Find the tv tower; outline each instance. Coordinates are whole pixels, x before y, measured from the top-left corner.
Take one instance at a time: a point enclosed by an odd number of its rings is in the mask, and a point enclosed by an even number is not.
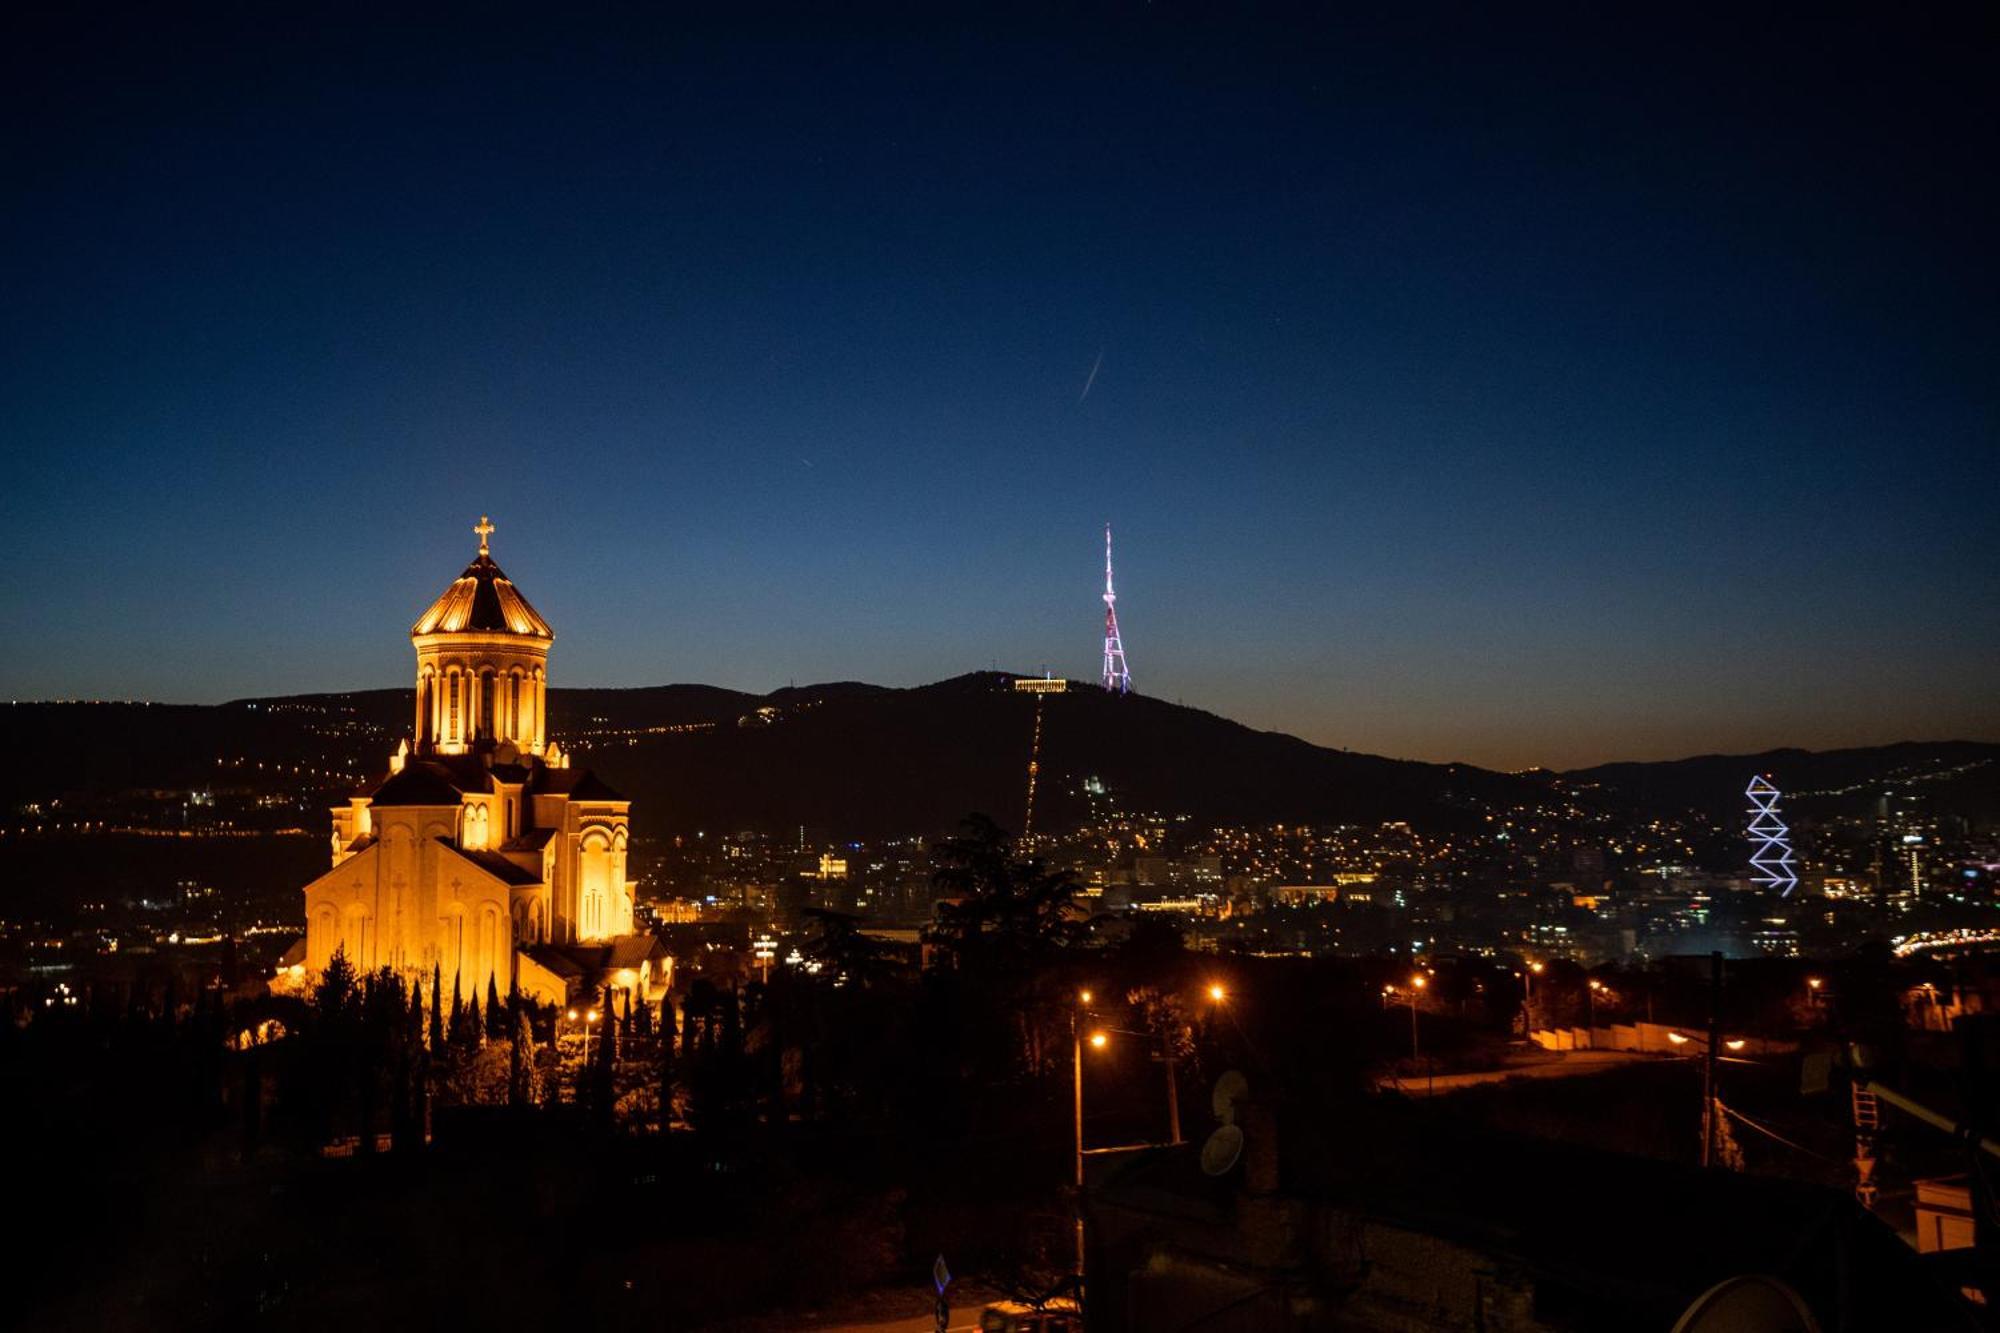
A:
[[[1103,689],[1121,694],[1128,693],[1131,688],[1131,677],[1119,633],[1115,610],[1116,596],[1113,585],[1111,535],[1111,526],[1107,523],[1105,530],[1106,552],[1104,601],[1106,606],[1105,637],[1102,678]]]

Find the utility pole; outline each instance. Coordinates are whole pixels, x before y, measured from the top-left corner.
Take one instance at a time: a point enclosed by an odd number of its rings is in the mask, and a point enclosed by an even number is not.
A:
[[[1702,1123],[1701,1165],[1705,1168],[1713,1165],[1718,1134],[1717,1117],[1717,1065],[1720,1040],[1720,1003],[1723,969],[1723,955],[1719,950],[1711,953],[1709,1018],[1704,1066],[1704,1101]]]
[[[1988,1028],[1987,1015],[1960,1015],[1956,1023],[1960,1037],[1967,1133],[1963,1136],[1968,1157],[1967,1180],[1973,1206],[1975,1249],[1989,1255],[1995,1239],[1993,1190],[1980,1158],[1988,1115],[1988,1084],[1985,1050]]]
[[[1074,1154],[1075,1217],[1074,1222],[1075,1271],[1080,1285],[1083,1278],[1085,1261],[1084,1194],[1084,1164],[1083,1135],[1081,1002],[1072,1012]]]
[[[1176,1061],[1171,1048],[1171,1033],[1162,1036],[1162,1059],[1165,1071],[1169,1122],[1169,1143],[1179,1146],[1183,1141],[1178,1101]]]

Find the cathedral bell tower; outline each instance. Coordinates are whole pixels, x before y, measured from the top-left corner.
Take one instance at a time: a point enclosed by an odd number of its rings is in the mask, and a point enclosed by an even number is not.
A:
[[[495,528],[484,516],[474,530],[480,539],[476,558],[415,623],[410,633],[417,655],[415,751],[418,755],[489,753],[508,746],[517,756],[545,754],[547,661],[554,634],[547,622],[533,609],[491,558],[488,541]]]

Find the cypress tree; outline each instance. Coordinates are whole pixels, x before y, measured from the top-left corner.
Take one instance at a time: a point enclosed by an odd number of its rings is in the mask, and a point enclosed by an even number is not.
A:
[[[658,1071],[660,1114],[660,1130],[663,1136],[670,1132],[673,1118],[673,1098],[675,1083],[675,1049],[677,1021],[672,996],[667,994],[662,1000],[658,1050]]]
[[[722,1029],[722,1048],[726,1058],[733,1060],[741,1055],[743,1047],[740,1002],[736,992],[733,988],[723,996]]]
[[[434,961],[433,977],[432,1000],[429,1022],[429,1049],[435,1055],[442,1053],[444,1043],[444,1035],[442,1005],[441,972],[440,965]]]
[[[489,982],[486,1006],[486,1034],[489,1038],[497,1040],[508,1036],[507,1014],[502,1013],[495,974],[489,972]]]
[[[611,1124],[614,1093],[615,1045],[615,1024],[612,1020],[611,996],[607,990],[603,998],[601,1033],[597,1065],[594,1075],[596,1112],[600,1123],[607,1128]]]
[[[528,1015],[517,1006],[512,1006],[514,1019],[509,1058],[509,1105],[518,1109],[530,1104],[528,1080],[532,1057]]]
[[[461,974],[455,970],[450,1026],[453,1039],[458,1040],[464,1016],[464,1006],[461,989]]]
[[[412,984],[411,1000],[403,1035],[398,1082],[398,1104],[402,1110],[402,1122],[394,1132],[393,1147],[399,1151],[413,1150],[421,1143],[423,1130],[423,1086],[426,1075],[424,1009],[420,978]]]

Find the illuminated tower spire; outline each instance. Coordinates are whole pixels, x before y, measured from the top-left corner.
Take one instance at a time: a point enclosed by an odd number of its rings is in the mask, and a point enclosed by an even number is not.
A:
[[[1753,845],[1750,863],[1754,871],[1753,880],[1761,887],[1778,890],[1781,897],[1788,897],[1797,883],[1792,851],[1788,839],[1789,830],[1779,817],[1777,805],[1781,793],[1766,777],[1759,775],[1752,778],[1745,793],[1750,802],[1751,821],[1745,830]]]
[[[1103,689],[1122,694],[1131,690],[1131,677],[1120,637],[1115,611],[1116,594],[1113,587],[1111,529],[1108,523],[1105,530],[1106,543],[1105,588],[1103,597],[1106,607],[1105,636],[1102,677]]]

